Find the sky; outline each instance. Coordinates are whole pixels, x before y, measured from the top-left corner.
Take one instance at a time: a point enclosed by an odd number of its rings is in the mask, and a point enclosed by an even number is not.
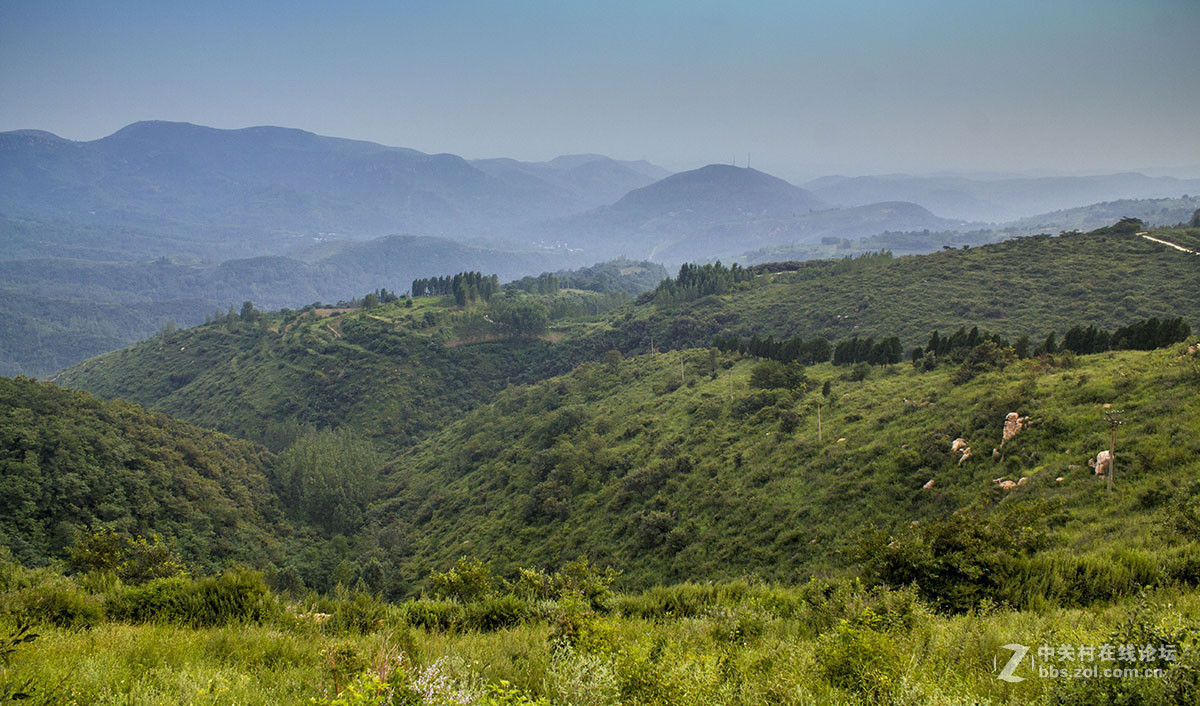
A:
[[[74,140],[95,140],[135,121],[161,118],[225,128],[276,125],[472,158],[501,156],[538,161],[569,153],[593,152],[683,169],[714,162],[746,164],[797,182],[824,174],[931,173],[1075,173],[1178,168],[1200,175],[1200,0],[992,0],[797,0],[774,2],[549,1],[334,2],[175,2],[0,0],[0,130],[37,128]]]

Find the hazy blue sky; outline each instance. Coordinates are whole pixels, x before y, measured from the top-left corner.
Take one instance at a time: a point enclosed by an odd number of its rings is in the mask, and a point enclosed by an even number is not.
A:
[[[221,2],[77,2],[0,0],[0,129],[42,128],[72,139],[96,139],[138,119],[169,119],[227,128],[271,124],[473,157],[498,156],[538,159],[585,151],[654,161],[675,168],[736,160],[795,180],[820,174],[942,170],[1063,172],[1200,165],[1200,0],[887,1],[844,0],[773,2],[521,2]]]

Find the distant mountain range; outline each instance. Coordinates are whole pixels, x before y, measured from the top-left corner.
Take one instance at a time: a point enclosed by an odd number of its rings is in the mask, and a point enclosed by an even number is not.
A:
[[[1067,230],[1090,231],[1126,217],[1137,218],[1152,226],[1166,226],[1189,222],[1194,214],[1200,207],[1200,192],[1182,197],[1154,199],[1123,199],[1098,203],[1031,216],[1005,224],[998,231],[1013,235],[1021,235],[1040,232],[1052,233]]]
[[[1180,179],[1173,177],[1151,177],[1138,173],[1120,173],[1100,176],[978,179],[955,176],[914,176],[905,174],[853,177],[832,176],[819,178],[804,185],[812,193],[834,205],[845,207],[887,201],[909,201],[917,203],[942,216],[968,221],[999,223],[1025,218],[1037,214],[1119,199],[1176,198],[1186,194],[1200,195],[1200,179]]]
[[[116,226],[166,231],[184,240],[208,244],[211,258],[272,253],[321,237],[366,238],[401,232],[457,238],[511,238],[532,223],[592,208],[663,176],[667,172],[644,162],[623,163],[596,155],[569,156],[542,164],[490,159],[471,162],[452,154],[429,155],[415,150],[316,135],[300,130],[271,127],[222,130],[183,123],[137,122],[107,137],[89,142],[72,142],[42,131],[0,132],[0,213],[12,217],[103,227]]]
[[[10,258],[62,255],[92,259],[142,260],[163,255],[217,260],[283,254],[325,240],[367,239],[397,233],[442,237],[507,249],[570,249],[595,262],[619,255],[651,257],[669,264],[830,237],[860,239],[886,231],[973,229],[1052,211],[1116,199],[1170,197],[1200,192],[1200,181],[1130,174],[1087,177],[1017,178],[971,178],[952,176],[823,177],[801,188],[757,170],[718,164],[676,174],[644,161],[620,161],[596,154],[567,155],[542,163],[508,159],[466,159],[276,127],[223,130],[183,123],[138,122],[96,141],[74,142],[35,129],[0,133],[0,213],[8,218],[5,255]]]

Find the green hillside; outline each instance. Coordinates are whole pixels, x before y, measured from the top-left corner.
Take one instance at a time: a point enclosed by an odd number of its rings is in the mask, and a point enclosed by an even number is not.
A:
[[[687,347],[705,345],[716,335],[825,337],[835,341],[843,338],[898,335],[906,346],[922,345],[934,329],[944,331],[977,325],[1014,339],[1027,334],[1036,340],[1079,324],[1112,329],[1138,319],[1183,317],[1193,328],[1200,324],[1200,258],[1131,234],[1094,232],[1087,234],[1020,238],[989,245],[900,258],[872,257],[856,260],[795,262],[791,270],[767,275],[724,295],[637,309],[631,322],[616,325],[611,337],[615,346],[626,350],[654,335],[656,344]],[[763,264],[768,271],[782,268]]]
[[[585,364],[567,375],[508,390],[396,459],[359,535],[292,545],[265,579],[247,571],[122,583],[92,571],[70,575],[18,567],[0,552],[0,635],[21,636],[19,624],[33,622],[37,639],[16,646],[0,674],[0,686],[52,702],[347,703],[596,704],[1193,703],[1198,693],[1200,542],[1197,483],[1200,465],[1200,359],[1179,343],[1164,350],[1018,360],[960,383],[954,364],[921,373],[909,364],[871,369],[865,378],[826,364],[809,367],[805,388],[762,388],[761,361],[692,350]],[[1089,664],[1037,656],[1039,665],[1156,668],[1156,678],[1046,679],[1027,660],[1015,685],[996,680],[1014,640],[1026,645],[1170,645],[1172,657]],[[1103,411],[1122,409],[1113,493],[1085,462],[1108,443]],[[1029,418],[993,458],[1009,410]],[[337,564],[320,584],[311,558],[323,550]],[[975,452],[960,466],[949,444],[961,434]],[[570,561],[581,555],[624,572],[616,576]],[[333,580],[343,585],[321,596],[303,590]],[[351,584],[389,596],[393,602],[345,589]],[[1006,491],[993,481],[1029,479]],[[817,400],[821,402],[821,439],[815,429]]]
[[[401,457],[394,464],[391,487],[373,510],[382,534],[406,549],[393,555],[406,580],[418,583],[426,571],[465,553],[491,558],[504,571],[521,564],[557,565],[581,554],[623,570],[627,587],[748,575],[789,582],[848,566],[847,545],[857,529],[873,523],[892,528],[945,515],[970,505],[994,506],[1045,501],[1061,505],[1065,520],[1054,550],[1071,554],[1125,548],[1153,551],[1162,547],[1155,533],[1162,505],[1200,472],[1200,375],[1195,360],[1182,361],[1178,345],[1169,350],[1021,361],[955,385],[956,365],[921,374],[908,364],[877,369],[864,381],[848,381],[845,369],[824,365],[808,368],[809,391],[755,388],[749,383],[756,361],[693,350],[583,366],[566,376],[508,391]],[[1109,443],[1101,414],[1107,403],[1124,410],[1128,424],[1119,431],[1117,491],[1110,496],[1085,463]],[[1014,411],[1031,418],[1030,427],[1006,444],[997,459],[1006,413]],[[962,436],[970,443],[974,456],[959,466],[950,442]],[[1016,491],[1002,491],[993,479],[1030,480]],[[817,403],[822,405],[822,439],[818,439]]]
[[[873,257],[764,266],[706,296],[677,283],[623,305],[621,293],[560,289],[554,278],[531,279],[490,301],[456,307],[452,297],[431,296],[346,310],[246,312],[87,361],[57,377],[58,383],[132,401],[286,452],[299,441],[333,449],[343,442],[311,441],[317,430],[338,429],[370,444],[391,463],[382,479],[375,461],[360,463],[335,522],[319,504],[288,508],[294,518],[345,544],[289,559],[290,572],[306,585],[324,587],[337,576],[400,596],[419,590],[429,568],[477,550],[509,569],[520,559],[554,565],[583,554],[624,569],[633,587],[693,577],[724,578],[748,574],[785,581],[850,567],[838,544],[853,529],[872,522],[890,524],[935,517],[997,497],[992,478],[1037,472],[1035,485],[1020,492],[1054,499],[1077,487],[1066,471],[1099,451],[1098,403],[1160,405],[1153,413],[1129,420],[1149,469],[1192,442],[1163,438],[1167,423],[1186,429],[1196,400],[1168,353],[1116,352],[1076,358],[1014,361],[1002,371],[962,374],[956,362],[919,375],[908,363],[878,369],[862,382],[854,369],[821,364],[808,369],[809,391],[750,389],[750,375],[758,360],[709,351],[713,336],[900,337],[905,347],[924,344],[931,333],[976,325],[1015,340],[1094,324],[1110,331],[1146,316],[1191,318],[1200,308],[1200,260],[1129,233],[1099,233],[1033,238],[915,257]],[[1011,410],[1049,420],[1029,431],[1030,456],[1006,455],[1001,469],[989,460],[1004,417]],[[949,443],[960,435],[979,445],[967,476],[950,471]],[[540,314],[547,325],[528,336],[507,328],[503,318],[516,310]],[[812,439],[815,403],[823,405],[827,436],[820,444]],[[322,464],[305,451],[291,467],[295,478]],[[1068,493],[1075,514],[1091,505]],[[1107,509],[1085,520],[1104,525]],[[372,570],[347,558],[370,557]],[[830,382],[830,398],[815,391]]]
[[[395,301],[377,294],[345,309],[239,313],[87,361],[57,379],[108,396],[124,396],[266,445],[270,451],[133,406],[22,379],[0,381],[4,511],[0,538],[25,568],[0,551],[0,637],[10,648],[0,675],[0,689],[28,691],[48,702],[357,703],[659,704],[864,703],[1194,703],[1200,612],[1200,358],[1195,337],[1156,349],[1018,355],[990,340],[912,363],[800,366],[710,347],[714,336],[900,336],[908,346],[971,324],[1016,339],[1093,324],[1109,331],[1151,315],[1197,323],[1197,257],[1127,234],[1101,233],[1028,239],[925,256],[774,264],[746,271],[696,267],[631,303],[621,286],[585,291],[581,282],[546,274],[472,304],[464,294]],[[1171,645],[1180,658],[1153,660],[1159,678],[1054,680],[1023,664],[1019,685],[996,680],[1013,641],[1028,645]],[[29,569],[61,555],[84,524],[173,540],[194,574],[135,581],[67,564]],[[1111,441],[1106,412],[1117,417],[1114,489],[1088,466]],[[1005,419],[1015,411],[1022,428],[1005,440]],[[17,643],[28,621],[40,637]]]
[[[722,294],[682,300],[645,294],[636,303],[603,312],[617,301],[563,291],[546,300],[554,320],[540,341],[499,341],[462,333],[487,312],[478,308],[464,312],[447,301],[420,297],[414,309],[395,304],[370,311],[348,311],[323,320],[296,319],[294,314],[273,314],[257,323],[209,324],[88,360],[55,377],[59,383],[109,397],[124,397],[188,420],[254,439],[263,439],[266,421],[294,419],[319,425],[363,425],[369,434],[403,446],[462,410],[485,402],[508,383],[526,383],[565,372],[614,348],[628,355],[651,349],[705,347],[718,335],[845,338],[899,336],[906,347],[924,344],[930,333],[977,325],[1015,340],[1025,334],[1036,340],[1079,324],[1111,329],[1145,318],[1182,316],[1194,328],[1200,328],[1200,259],[1131,234],[1096,234],[1022,238],[987,246],[899,258],[883,256],[762,266],[763,274]],[[571,296],[589,299],[587,307],[562,304]]]
[[[348,426],[388,447],[404,446],[468,407],[483,403],[510,382],[529,382],[570,370],[566,349],[548,340],[477,341],[460,337],[457,326],[479,320],[483,313],[460,311],[443,297],[420,297],[411,308],[396,304],[323,316],[310,312],[266,315],[257,313],[166,335],[88,360],[54,378],[56,382],[104,396],[127,398],[187,420],[256,441],[265,441],[282,427],[304,424],[320,427]],[[603,299],[603,295],[580,294],[583,299]],[[566,291],[554,298],[568,300],[572,295]]]
[[[281,509],[268,485],[270,461],[266,452],[245,442],[193,426],[123,401],[106,401],[25,378],[0,378],[0,527],[0,547],[10,549],[17,558],[33,565],[61,555],[83,530],[107,528],[134,535],[157,533],[175,540],[177,549],[187,562],[212,569],[243,560],[263,566],[275,552],[276,538],[282,534]]]
[[[194,262],[187,258],[99,261],[53,257],[18,259],[0,256],[0,374],[47,375],[95,355],[123,347],[155,334],[169,323],[182,327],[198,325],[214,313],[250,300],[265,309],[303,306],[310,303],[346,300],[381,287],[402,292],[414,278],[436,273],[486,269],[506,280],[570,264],[578,264],[578,260],[543,251],[507,251],[471,246],[437,237],[389,236],[366,241],[329,241],[292,256],[264,256],[215,262]],[[6,236],[0,216],[0,238]]]

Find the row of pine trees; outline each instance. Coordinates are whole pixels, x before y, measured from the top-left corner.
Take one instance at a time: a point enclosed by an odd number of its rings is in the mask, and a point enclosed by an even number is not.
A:
[[[1017,358],[1026,358],[1069,351],[1076,354],[1089,354],[1115,350],[1150,350],[1167,346],[1186,340],[1191,334],[1190,326],[1180,317],[1170,319],[1151,318],[1121,327],[1110,333],[1092,326],[1075,326],[1068,330],[1060,344],[1052,331],[1041,344],[1032,348],[1029,336],[1022,336],[1013,344],[999,334],[962,327],[945,337],[935,330],[924,347],[917,346],[910,353],[912,360],[918,362],[928,358],[931,366],[940,360],[960,361],[972,350],[981,345],[991,344],[998,350],[1011,349]],[[899,363],[905,355],[899,337],[893,336],[877,341],[872,337],[843,339],[834,346],[824,337],[809,339],[794,337],[777,341],[772,337],[761,338],[755,335],[746,342],[734,335],[714,337],[712,345],[719,350],[786,362],[812,364],[830,361],[837,365],[864,363],[883,365]]]
[[[414,279],[411,286],[412,297],[453,295],[458,306],[462,306],[475,301],[489,301],[494,294],[500,290],[498,276],[494,274],[485,276],[480,272],[464,272],[449,276]]]
[[[658,305],[679,301],[688,301],[705,296],[723,294],[733,289],[736,284],[753,279],[755,273],[735,263],[728,267],[718,262],[703,265],[689,264],[682,265],[676,278],[668,278],[662,281],[655,290],[654,300]]]

